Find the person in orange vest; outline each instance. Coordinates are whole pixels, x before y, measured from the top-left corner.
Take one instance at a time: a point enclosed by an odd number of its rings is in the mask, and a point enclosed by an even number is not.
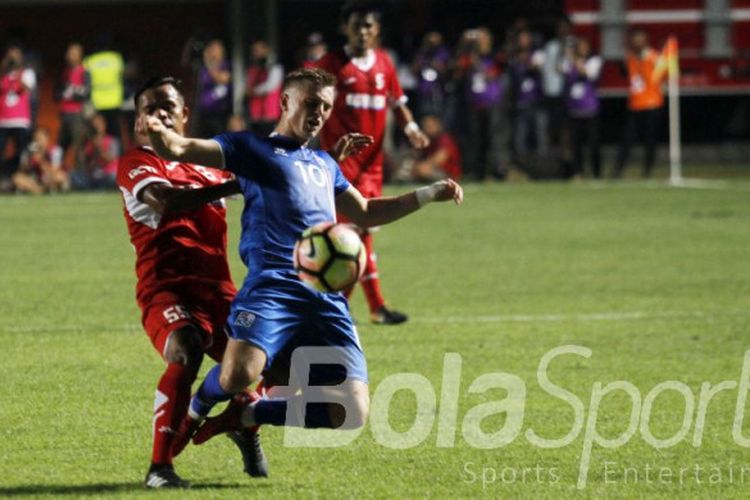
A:
[[[648,34],[644,31],[639,29],[633,31],[630,36],[630,50],[626,56],[625,67],[629,83],[628,100],[628,110],[614,173],[615,178],[621,177],[625,169],[632,145],[639,134],[643,142],[645,151],[642,174],[644,178],[650,177],[654,165],[656,144],[662,108],[664,103],[664,96],[662,88],[664,73],[658,70],[661,54],[649,46]]]

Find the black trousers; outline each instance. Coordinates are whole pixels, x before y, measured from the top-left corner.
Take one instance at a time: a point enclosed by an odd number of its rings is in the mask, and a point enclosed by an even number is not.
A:
[[[569,121],[573,154],[572,174],[576,175],[580,175],[584,172],[585,156],[585,148],[588,146],[590,157],[592,178],[601,178],[600,130],[599,125],[599,117],[595,115],[591,117],[571,117]]]
[[[487,108],[475,109],[470,110],[467,116],[468,126],[468,132],[466,154],[467,161],[464,165],[469,165],[469,173],[475,180],[482,181],[491,176],[500,176],[503,168],[501,156],[503,147],[507,141],[506,137],[508,128],[503,122],[503,111],[500,106],[492,106]]]
[[[644,145],[644,156],[642,172],[643,177],[649,177],[654,166],[656,145],[661,113],[661,108],[639,111],[628,111],[625,125],[615,167],[614,177],[620,177],[625,170],[632,146],[639,135]]]
[[[19,166],[21,153],[25,150],[31,140],[32,134],[31,129],[25,128],[0,128],[0,178],[9,178],[18,170]],[[8,138],[12,137],[15,142],[15,152],[13,156],[6,161],[4,156]]]

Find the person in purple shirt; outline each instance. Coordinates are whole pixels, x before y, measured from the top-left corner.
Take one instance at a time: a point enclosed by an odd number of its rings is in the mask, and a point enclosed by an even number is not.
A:
[[[412,71],[417,80],[416,95],[416,112],[418,117],[429,115],[436,115],[444,118],[446,100],[445,91],[446,78],[452,56],[450,49],[445,45],[442,34],[433,30],[425,35],[421,46],[414,59],[412,66]]]
[[[600,106],[597,87],[602,64],[601,57],[592,54],[590,42],[584,38],[579,38],[561,67],[565,80],[564,94],[570,122],[573,157],[572,173],[575,180],[583,175],[584,153],[584,147],[588,144],[591,157],[591,173],[594,178],[601,178],[601,164],[599,135],[599,110]]]
[[[517,162],[522,169],[526,169],[533,153],[543,157],[548,154],[547,118],[543,108],[543,99],[541,75],[540,70],[544,63],[544,52],[535,48],[532,33],[526,30],[522,30],[517,33],[515,51],[509,68],[512,84],[516,116],[516,124],[514,136],[514,148]]]
[[[468,173],[478,181],[484,181],[490,176],[503,177],[501,158],[503,145],[508,127],[504,125],[502,108],[504,89],[501,66],[493,46],[493,38],[488,28],[482,28],[468,30],[464,33],[460,51],[457,61],[457,70],[462,75],[466,92],[466,121],[468,126],[465,132],[466,153],[467,159],[466,164],[471,169]]]
[[[198,76],[198,89],[196,135],[202,138],[206,138],[214,136],[225,131],[225,127],[231,111],[232,90],[231,83],[231,74],[228,63],[225,59],[225,49],[223,43],[217,38],[207,43],[203,51],[203,63]]]

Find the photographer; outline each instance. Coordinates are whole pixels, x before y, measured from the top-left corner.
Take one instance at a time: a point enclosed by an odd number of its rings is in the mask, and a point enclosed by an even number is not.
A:
[[[62,167],[63,149],[59,146],[51,144],[49,132],[46,128],[39,128],[34,132],[32,141],[21,154],[20,165],[17,171],[12,176],[12,184],[18,192],[34,194],[42,194],[46,192],[60,192],[69,190],[70,185],[67,173]]]
[[[0,190],[7,190],[11,188],[10,180],[14,173],[18,170],[20,154],[27,146],[31,133],[32,116],[31,97],[32,92],[36,85],[36,77],[34,71],[25,66],[23,53],[20,46],[12,44],[8,47],[0,64],[0,160],[2,167],[0,171]],[[4,153],[8,137],[13,137],[15,144],[15,155],[6,162]]]
[[[89,136],[83,147],[80,164],[73,175],[73,184],[76,189],[108,189],[114,187],[118,161],[120,154],[120,144],[117,138],[107,133],[106,121],[103,115],[97,114],[91,118]]]
[[[60,128],[58,134],[58,143],[65,153],[71,147],[73,158],[77,156],[85,136],[86,126],[84,108],[91,95],[91,83],[90,76],[83,65],[83,46],[79,43],[70,43],[66,49],[65,58],[66,67],[62,73],[55,90],[55,99],[58,103],[60,114]]]
[[[600,142],[598,81],[602,65],[601,57],[592,53],[590,42],[584,38],[579,38],[573,48],[568,49],[568,57],[561,67],[562,73],[565,79],[564,93],[566,97],[566,103],[570,126],[573,150],[573,156],[572,175],[574,180],[579,178],[583,175],[584,155],[584,147],[589,146],[591,162],[591,177],[596,178],[601,178],[601,165]]]

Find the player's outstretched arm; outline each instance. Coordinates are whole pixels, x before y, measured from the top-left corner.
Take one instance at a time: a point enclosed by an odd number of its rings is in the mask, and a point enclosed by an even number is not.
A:
[[[355,188],[351,186],[345,191],[336,197],[336,209],[356,224],[362,227],[368,227],[386,224],[399,219],[417,210],[426,204],[435,201],[445,201],[452,200],[459,206],[463,201],[463,191],[460,185],[451,179],[446,179],[399,196],[373,198],[368,200]]]
[[[241,192],[241,188],[235,179],[221,184],[193,189],[181,189],[160,183],[155,183],[148,186],[143,190],[142,200],[159,214],[197,209],[204,205]]]
[[[212,140],[192,138],[186,138],[167,127],[157,117],[145,116],[142,122],[136,124],[137,130],[139,126],[148,134],[151,145],[159,156],[167,160],[218,168],[224,168],[222,151],[218,143]]]

